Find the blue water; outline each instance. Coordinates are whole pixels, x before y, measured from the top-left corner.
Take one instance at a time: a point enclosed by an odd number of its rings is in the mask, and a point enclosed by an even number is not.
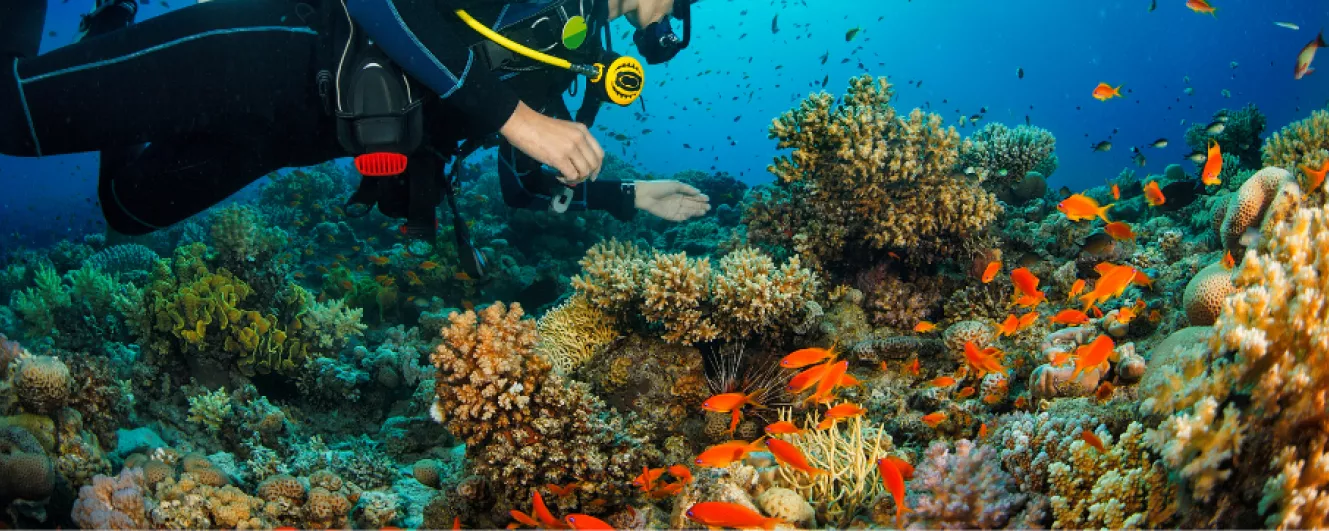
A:
[[[1329,20],[1329,2],[1318,0],[1215,0],[1217,17],[1190,12],[1181,0],[1159,0],[1156,12],[1147,12],[1150,1],[802,0],[765,2],[706,0],[695,6],[694,45],[667,66],[649,68],[645,122],[637,119],[640,107],[602,112],[600,125],[635,138],[625,147],[601,132],[597,135],[608,151],[622,155],[644,170],[663,175],[686,169],[723,170],[756,184],[771,179],[765,169],[777,153],[766,133],[771,120],[811,93],[828,77],[827,91],[840,95],[850,77],[863,73],[890,76],[897,87],[897,109],[928,105],[951,123],[987,107],[986,120],[1018,125],[1026,119],[1055,133],[1061,165],[1050,184],[1078,189],[1098,184],[1132,166],[1130,149],[1163,137],[1172,141],[1167,149],[1144,148],[1149,161],[1144,171],[1158,173],[1188,153],[1182,136],[1189,123],[1206,122],[1215,110],[1255,103],[1269,118],[1267,134],[1329,103],[1329,70],[1294,82],[1292,72],[1297,53]],[[0,177],[7,185],[0,203],[1,250],[20,240],[37,243],[83,231],[100,231],[95,200],[96,156],[79,155],[36,159],[0,158]],[[91,2],[72,0],[51,5],[44,51],[71,43],[79,16]],[[1098,103],[1089,93],[1100,82],[1123,86],[1124,98]],[[143,7],[141,16],[152,17],[169,9],[159,1]],[[614,32],[619,51],[630,48],[622,22]],[[1111,138],[1113,151],[1095,154],[1088,146]],[[1275,20],[1299,24],[1299,32],[1274,26]],[[846,30],[863,28],[853,41],[845,42]],[[779,33],[771,33],[772,18],[778,13]],[[1187,75],[1195,94],[1183,94]],[[922,79],[921,89],[905,83]]]

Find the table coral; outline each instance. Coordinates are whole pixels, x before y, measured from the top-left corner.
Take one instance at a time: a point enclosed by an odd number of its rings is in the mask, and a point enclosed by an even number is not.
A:
[[[863,252],[884,249],[911,250],[909,260],[930,261],[936,256],[925,250],[955,253],[993,221],[1000,209],[993,197],[978,186],[982,180],[954,171],[962,143],[956,130],[942,126],[942,117],[918,109],[901,117],[890,104],[894,93],[887,79],[862,76],[852,79],[846,95],[839,101],[828,93],[814,94],[774,121],[770,134],[780,149],[793,149],[768,168],[778,178],[775,190],[753,201],[744,217],[754,243],[771,243],[798,251],[810,268],[821,269],[847,260]]]

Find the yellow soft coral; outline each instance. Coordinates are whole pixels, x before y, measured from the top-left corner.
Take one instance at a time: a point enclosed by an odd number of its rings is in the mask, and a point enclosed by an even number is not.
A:
[[[538,320],[539,342],[535,349],[546,357],[560,374],[569,374],[604,350],[620,337],[615,318],[590,303],[584,295],[579,294],[571,297],[562,304],[548,312]]]
[[[942,126],[942,117],[916,109],[903,117],[889,104],[894,92],[885,78],[855,77],[841,103],[825,92],[810,97],[772,123],[771,134],[781,149],[794,149],[789,155],[778,158],[769,169],[779,180],[779,191],[755,205],[747,214],[756,238],[794,247],[814,269],[842,259],[849,247],[918,249],[944,246],[943,240],[968,240],[993,221],[1000,209],[992,195],[979,188],[981,177],[972,178],[954,171],[962,143],[956,130]]]

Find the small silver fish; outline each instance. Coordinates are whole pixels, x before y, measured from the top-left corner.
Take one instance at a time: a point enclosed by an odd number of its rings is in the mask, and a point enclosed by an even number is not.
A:
[[[1217,121],[1208,125],[1205,130],[1208,134],[1212,135],[1216,135],[1221,133],[1225,130],[1226,126],[1224,122]]]
[[[1301,29],[1297,24],[1286,22],[1279,22],[1277,21],[1273,23],[1277,26],[1295,31]]]
[[[1112,143],[1109,141],[1102,141],[1090,147],[1096,152],[1105,152],[1110,151],[1112,147]]]
[[[1168,144],[1168,140],[1165,138],[1159,138],[1150,145],[1155,148],[1166,148]]]

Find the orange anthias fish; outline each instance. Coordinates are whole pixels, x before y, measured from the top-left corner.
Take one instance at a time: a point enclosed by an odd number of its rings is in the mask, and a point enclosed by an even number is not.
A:
[[[933,331],[936,329],[936,325],[930,322],[926,321],[921,321],[915,325],[913,329],[915,333],[925,333]]]
[[[1133,232],[1131,226],[1125,222],[1121,221],[1117,221],[1106,224],[1103,231],[1114,239],[1119,241],[1128,240],[1133,240],[1137,237]]]
[[[1098,367],[1107,361],[1114,353],[1114,343],[1108,335],[1100,335],[1090,344],[1077,349],[1075,360],[1075,368],[1071,376],[1072,381],[1077,379],[1084,371]]]
[[[1107,212],[1115,204],[1109,204],[1101,207],[1095,200],[1082,194],[1075,194],[1065,199],[1058,204],[1058,210],[1064,214],[1070,221],[1080,221],[1100,218],[1105,222],[1110,222],[1107,217]]]
[[[677,482],[673,483],[667,483],[646,494],[648,498],[657,500],[667,498],[676,494],[681,491],[685,484],[681,482]]]
[[[1211,139],[1208,147],[1206,163],[1203,168],[1201,176],[1202,183],[1210,186],[1222,184],[1219,175],[1222,170],[1222,165],[1221,150],[1219,144],[1215,141]]]
[[[1208,0],[1187,0],[1186,7],[1197,13],[1210,14],[1216,17],[1216,8],[1209,4]]]
[[[941,412],[934,412],[921,417],[922,422],[931,428],[934,428],[946,419],[946,415]]]
[[[1032,326],[1037,322],[1039,315],[1037,312],[1029,312],[1019,318],[1017,331],[1022,331]]]
[[[820,474],[829,474],[825,470],[814,468],[807,462],[806,458],[798,447],[793,444],[780,439],[767,439],[765,442],[767,447],[778,462],[814,476]]]
[[[425,271],[430,271],[440,266],[437,263],[432,261],[425,261],[420,264],[419,268]]]
[[[665,473],[666,469],[662,468],[649,469],[643,466],[643,473],[632,480],[631,484],[639,488],[644,492],[650,491],[657,480]]]
[[[986,267],[981,278],[982,283],[986,284],[992,281],[1000,271],[1001,267],[1001,262],[998,260],[992,260]]]
[[[782,368],[793,369],[801,368],[834,358],[834,353],[832,349],[818,348],[813,347],[797,350],[789,354],[780,360],[780,365]]]
[[[543,501],[538,491],[533,490],[533,511],[536,517],[543,523],[544,527],[559,529],[567,528],[563,522],[553,516]]]
[[[1111,191],[1114,201],[1120,200],[1120,187],[1116,184],[1111,184]]]
[[[1120,91],[1121,85],[1113,87],[1104,82],[1099,83],[1094,89],[1091,96],[1100,101],[1106,101],[1115,97],[1123,97]]]
[[[1157,182],[1155,181],[1151,181],[1146,184],[1143,190],[1146,201],[1149,206],[1154,207],[1160,206],[1164,204],[1166,199]]]
[[[967,341],[964,347],[964,355],[967,363],[978,372],[977,377],[982,378],[989,373],[1005,373],[1005,368],[1001,366],[994,356],[1001,351],[992,347],[979,351],[972,341]]]
[[[1299,53],[1297,57],[1294,73],[1294,79],[1299,80],[1308,74],[1314,71],[1311,65],[1318,49],[1326,46],[1322,30],[1316,38],[1306,45]]]
[[[726,502],[712,502],[697,503],[688,508],[685,514],[689,519],[706,526],[711,527],[746,528],[761,528],[769,530],[775,529],[778,525],[786,523],[782,519],[773,517],[764,517],[759,513],[739,504]]]
[[[1088,322],[1089,318],[1084,312],[1073,309],[1064,309],[1049,320],[1053,323],[1075,326]]]
[[[897,463],[887,458],[882,458],[877,460],[878,471],[882,478],[885,487],[895,501],[896,509],[896,527],[903,529],[903,515],[911,510],[905,504],[905,497],[906,491],[904,475],[897,467]]]
[[[1050,362],[1050,366],[1056,367],[1064,364],[1071,359],[1071,354],[1068,352],[1053,352]]]
[[[1040,279],[1036,276],[1026,267],[1021,267],[1012,271],[1011,275],[1011,279],[1014,285],[1019,292],[1025,295],[1032,295],[1038,292],[1037,288],[1040,281]]]
[[[388,257],[382,256],[370,256],[369,261],[376,265],[380,266],[389,264],[392,260]]]
[[[689,468],[681,464],[676,464],[668,467],[668,473],[674,477],[680,482],[684,484],[692,483],[693,477]]]
[[[767,425],[765,428],[765,432],[769,435],[798,434],[805,432],[790,421],[780,421],[775,423]]]
[[[1222,267],[1226,269],[1230,270],[1234,268],[1236,264],[1235,260],[1230,251],[1227,251],[1222,259]]]
[[[540,527],[540,522],[523,512],[515,509],[509,511],[510,516],[520,524],[536,528]]]
[[[1010,314],[1000,326],[998,331],[999,336],[1010,336],[1018,332],[1019,320],[1014,314]]]
[[[940,376],[930,381],[929,384],[934,387],[948,387],[953,385],[957,382],[955,379],[949,376]]]
[[[563,497],[573,493],[580,487],[580,482],[572,482],[565,486],[560,486],[552,483],[546,484],[546,488],[553,494],[558,497]]]
[[[866,412],[867,410],[855,404],[846,402],[835,406],[829,409],[825,413],[826,417],[839,419],[856,417]]]
[[[751,394],[735,393],[726,393],[712,396],[703,402],[701,408],[706,411],[722,413],[727,413],[737,408],[742,408],[745,404],[757,408],[765,407],[755,401],[755,397],[761,392],[758,391]]]
[[[786,387],[786,391],[792,394],[799,394],[819,384],[834,363],[825,363],[807,369],[792,377]]]
[[[1080,438],[1100,453],[1105,453],[1106,451],[1103,443],[1099,437],[1091,431],[1087,430],[1083,430]]]
[[[808,399],[808,401],[818,403],[824,402],[833,399],[831,394],[836,385],[847,370],[848,361],[841,361],[832,365],[826,372],[821,381],[817,383],[817,387],[815,391]]]
[[[694,460],[694,464],[701,467],[712,468],[724,468],[734,462],[742,459],[746,454],[760,449],[759,443],[766,437],[762,437],[750,443],[742,440],[736,440],[711,446],[702,451]]]
[[[1104,302],[1115,296],[1120,296],[1135,278],[1137,271],[1134,267],[1124,265],[1118,266],[1106,263],[1109,267],[1100,269],[1100,277],[1091,291],[1079,298],[1085,303],[1084,310],[1086,311],[1097,304]]]
[[[904,480],[912,480],[915,474],[915,470],[913,466],[903,459],[893,456],[887,456],[884,459],[890,462],[900,473]]]
[[[1321,162],[1320,169],[1317,170],[1308,165],[1301,165],[1300,168],[1307,177],[1307,190],[1314,191],[1318,191],[1322,186],[1326,178],[1326,174],[1329,173],[1329,158]]]
[[[918,358],[913,358],[905,367],[906,373],[910,375],[915,376],[919,375],[920,371],[920,363]]]
[[[570,528],[577,530],[613,530],[614,528],[604,521],[589,515],[576,513],[565,516],[565,521]]]
[[[976,391],[971,385],[962,389],[958,394],[958,398],[963,399],[968,398],[974,395]]]
[[[1136,311],[1130,307],[1122,307],[1117,310],[1116,322],[1123,324],[1127,324],[1134,319],[1137,315]]]
[[[1083,279],[1077,279],[1073,284],[1068,294],[1068,300],[1072,299],[1077,296],[1081,294],[1084,290],[1086,286],[1086,281]]]

